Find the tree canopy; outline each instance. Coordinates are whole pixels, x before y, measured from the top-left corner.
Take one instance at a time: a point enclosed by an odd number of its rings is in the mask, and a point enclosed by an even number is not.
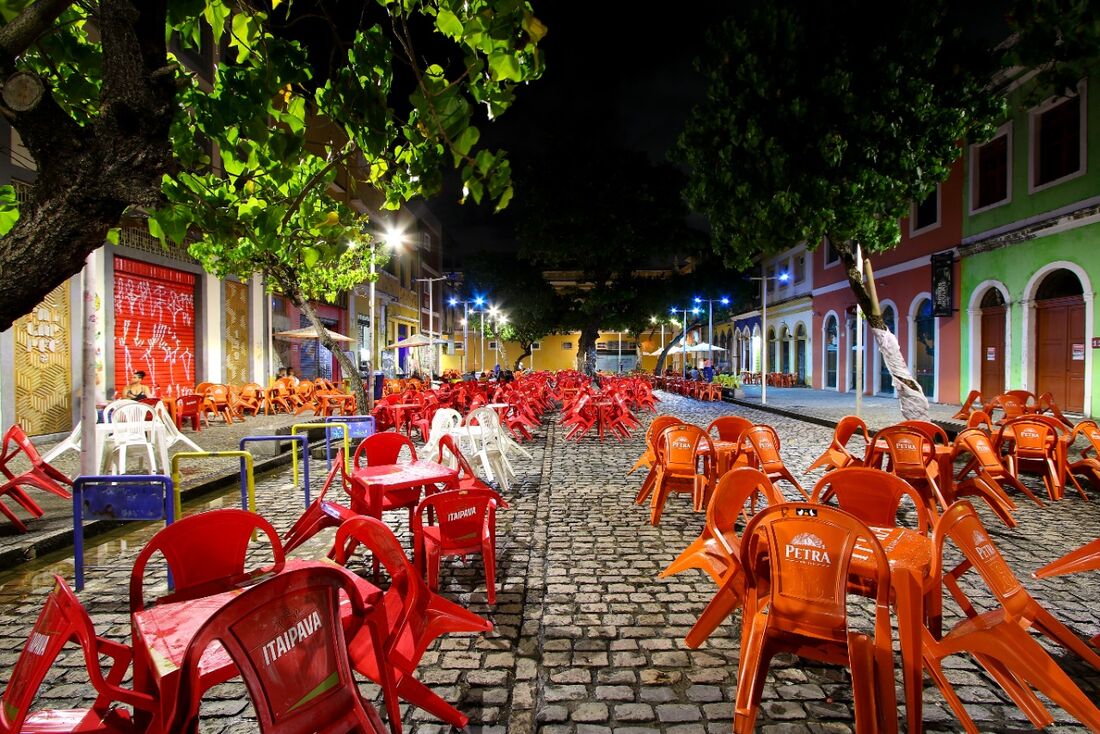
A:
[[[0,329],[36,304],[51,289],[75,272],[124,215],[151,211],[150,230],[164,239],[188,243],[202,264],[217,275],[264,273],[292,297],[331,296],[359,279],[369,263],[360,248],[369,238],[361,216],[342,203],[353,195],[394,209],[410,197],[434,191],[446,165],[458,167],[470,196],[506,206],[512,195],[509,164],[503,153],[478,147],[479,125],[503,113],[512,102],[516,84],[538,78],[543,68],[537,45],[546,30],[523,0],[448,0],[429,4],[413,0],[383,0],[356,6],[327,0],[232,2],[219,0],[101,0],[97,3],[9,0],[0,4],[6,23],[0,30],[0,65],[5,74],[26,76],[43,94],[24,103],[5,92],[0,111],[22,136],[39,169],[38,182],[10,232],[0,240],[0,255],[7,266],[25,265],[32,278],[6,279],[0,289]],[[295,38],[295,29],[310,17],[321,17],[334,37],[324,40],[326,63],[315,63],[309,38]],[[209,53],[211,44],[223,52],[209,79],[185,69],[175,59]],[[334,195],[339,171],[351,171],[338,182],[345,195]]]

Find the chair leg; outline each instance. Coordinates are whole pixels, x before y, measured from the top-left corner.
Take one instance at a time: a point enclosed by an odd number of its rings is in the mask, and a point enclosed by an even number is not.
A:
[[[483,546],[482,557],[487,593],[487,600],[489,605],[494,605],[496,598],[495,573],[495,549],[490,541]]]
[[[737,678],[734,731],[738,734],[749,734],[753,732],[764,683],[772,655],[765,637],[767,631],[766,616],[753,615],[750,629],[746,631],[742,645]]]

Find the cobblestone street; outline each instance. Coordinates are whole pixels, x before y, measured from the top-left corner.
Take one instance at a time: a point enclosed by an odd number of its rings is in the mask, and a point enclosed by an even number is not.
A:
[[[645,446],[641,429],[627,443],[586,437],[578,443],[566,442],[553,414],[528,446],[534,459],[514,462],[521,477],[505,496],[511,508],[498,514],[498,593],[495,607],[487,606],[480,560],[444,560],[440,592],[494,621],[491,635],[446,635],[423,657],[418,677],[471,718],[472,731],[525,732],[725,732],[731,730],[739,639],[739,614],[726,623],[698,650],[687,649],[683,638],[713,594],[714,584],[699,570],[660,580],[656,575],[698,535],[702,522],[684,496],[672,496],[659,528],[648,525],[648,509],[631,504],[643,475],[624,476]],[[1037,599],[1082,638],[1100,633],[1100,573],[1034,581],[1030,572],[1100,534],[1100,506],[1073,496],[1042,509],[1021,502],[1015,531],[989,519],[986,526],[1018,576]],[[772,663],[756,728],[765,732],[847,732],[852,730],[850,677],[846,671],[782,655]],[[80,595],[101,634],[129,641],[127,585],[133,558],[157,527],[115,530],[89,551],[88,585]],[[72,555],[54,554],[0,576],[0,671],[8,675],[56,572],[72,582]],[[662,393],[659,409],[705,427],[716,416],[733,412],[777,428],[785,461],[797,476],[828,443],[832,430],[748,408],[701,402]],[[1029,721],[970,658],[961,656],[945,662],[958,693],[984,732],[1030,731]],[[204,700],[201,732],[256,732],[242,685],[229,683],[211,691]],[[302,512],[301,496],[285,470],[262,478],[257,485],[258,508],[282,534]],[[82,684],[82,658],[73,648],[43,686],[44,695],[54,707],[87,702],[90,689]],[[1100,704],[1100,673],[1062,649],[1051,653],[1092,700]],[[960,731],[936,687],[926,678],[924,716],[931,731]],[[447,730],[423,712],[405,707],[405,730],[420,733]],[[330,529],[290,555],[315,558],[326,552],[334,533]],[[1063,711],[1050,703],[1057,732],[1084,732]],[[409,549],[407,514],[403,510],[385,516]],[[189,507],[192,512],[221,504],[235,506],[237,494],[231,490],[223,499]],[[325,478],[324,461],[313,462],[314,492]],[[163,585],[163,567],[154,565],[146,574]],[[946,627],[958,617],[948,601]],[[900,668],[895,665],[901,710]]]

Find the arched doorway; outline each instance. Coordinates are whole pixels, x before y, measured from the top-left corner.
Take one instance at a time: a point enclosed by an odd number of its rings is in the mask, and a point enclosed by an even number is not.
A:
[[[778,346],[779,354],[779,371],[784,374],[791,373],[790,356],[790,331],[785,323],[781,328]]]
[[[807,368],[806,358],[807,350],[807,334],[804,324],[800,323],[796,326],[795,337],[795,359],[797,378],[797,383],[801,385],[806,384]]]
[[[998,288],[990,287],[983,296],[980,303],[981,315],[981,337],[979,358],[980,362],[980,392],[986,399],[1005,392],[1005,383],[1006,307],[1004,297]]]
[[[912,343],[914,376],[927,397],[931,399],[935,397],[936,361],[935,355],[936,345],[936,332],[931,299],[926,297],[918,302],[912,311]]]
[[[895,389],[891,373],[887,367],[886,362],[882,357],[880,353],[876,350],[876,359],[879,366],[879,373],[878,377],[879,381],[878,390],[879,394],[888,395],[895,395]],[[882,316],[886,326],[887,330],[896,336],[897,332],[896,325],[896,312],[892,305],[884,305],[881,310]]]
[[[848,352],[849,352],[848,367],[848,387],[849,391],[856,391],[857,364],[859,363],[859,354],[857,351],[856,320],[853,309],[847,320]],[[865,391],[867,386],[867,378],[866,371],[864,371],[862,383]],[[864,340],[864,347],[867,345]]]
[[[1046,275],[1037,288],[1035,296],[1036,328],[1036,342],[1035,363],[1037,393],[1050,392],[1055,402],[1065,410],[1082,411],[1084,403],[1084,385],[1086,344],[1083,288],[1078,276],[1068,269],[1057,269]]]
[[[824,355],[823,386],[828,389],[837,389],[838,385],[838,324],[836,315],[829,315],[826,319],[824,327]]]
[[[775,329],[769,328],[767,334],[768,345],[767,346],[768,355],[767,362],[767,372],[774,373],[778,371],[778,347]]]

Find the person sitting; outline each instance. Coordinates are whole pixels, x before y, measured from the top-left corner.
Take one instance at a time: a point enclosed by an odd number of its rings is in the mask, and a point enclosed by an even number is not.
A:
[[[132,375],[132,380],[124,389],[121,394],[122,398],[140,401],[149,398],[149,393],[146,387],[142,382],[146,375],[145,371],[137,370]]]
[[[705,382],[710,383],[714,381],[715,374],[715,370],[711,362],[708,360],[705,365],[702,371],[702,378]]]
[[[285,378],[287,375],[287,371],[285,367],[281,367],[277,370],[276,379],[277,380]]]
[[[693,365],[689,372],[689,378],[694,381],[698,381],[700,376],[699,369]]]
[[[297,387],[300,381],[295,373],[293,368],[287,368],[285,376],[289,379],[294,387]]]

